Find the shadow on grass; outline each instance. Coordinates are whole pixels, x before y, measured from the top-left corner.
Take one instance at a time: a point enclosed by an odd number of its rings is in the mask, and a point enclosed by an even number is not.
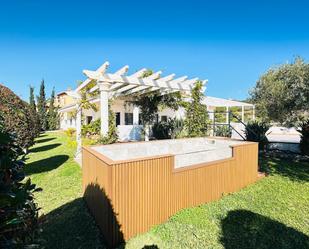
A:
[[[28,175],[30,175],[45,172],[58,168],[60,166],[69,159],[69,156],[67,155],[56,155],[58,156],[54,156],[40,160],[26,164],[25,169],[25,173]]]
[[[57,139],[53,137],[54,138],[47,138],[34,141],[37,143],[41,143],[48,142],[52,140]]]
[[[50,150],[55,148],[61,145],[60,143],[54,143],[56,144],[51,144],[38,147],[33,148],[28,151],[31,153],[40,152]]]
[[[226,218],[221,221],[222,229],[222,233],[221,242],[226,249],[236,249],[234,248],[243,249],[254,249],[259,248],[263,249],[274,248],[286,248],[284,249],[293,248],[297,249],[304,248],[309,248],[309,237],[302,233],[281,223],[256,213],[245,210],[235,210],[229,212]]]
[[[106,248],[102,242],[102,237],[97,226],[88,211],[84,201],[82,198],[78,198],[56,209],[40,218],[42,230],[41,237],[43,241],[44,248],[49,249],[49,248],[53,249],[90,248]]]
[[[121,226],[117,220],[117,216],[112,205],[111,201],[105,192],[106,191],[99,186],[101,185],[91,183],[91,184],[87,185],[86,189],[84,193],[84,198],[86,202],[90,212],[92,214],[104,237],[108,248],[114,248],[120,245],[119,249],[124,247],[124,236],[121,230]]]
[[[268,174],[279,174],[285,177],[287,177],[295,181],[309,181],[309,163],[303,162],[295,162],[291,160],[282,159],[265,157],[264,156],[259,159],[260,161],[260,170]]]
[[[146,245],[141,249],[158,249],[160,248],[156,245]]]
[[[43,133],[38,136],[39,138],[44,137],[48,136],[46,135],[48,134]]]

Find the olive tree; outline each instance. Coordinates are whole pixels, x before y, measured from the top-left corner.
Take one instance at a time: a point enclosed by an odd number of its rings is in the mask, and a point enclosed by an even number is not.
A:
[[[271,121],[280,123],[284,125],[298,125],[299,122],[308,118],[309,102],[309,64],[300,58],[296,58],[292,63],[280,65],[280,66],[270,69],[260,77],[250,94],[252,100],[256,106],[260,118],[267,121]]]

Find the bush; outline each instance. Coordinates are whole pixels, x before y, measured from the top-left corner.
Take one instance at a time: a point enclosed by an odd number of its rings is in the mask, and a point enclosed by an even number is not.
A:
[[[298,130],[301,134],[300,147],[301,153],[305,155],[309,155],[309,118],[308,120],[302,123],[301,125],[301,129],[299,130]]]
[[[65,132],[68,137],[73,137],[76,133],[76,129],[74,128],[67,128],[69,129],[65,130]]]
[[[171,128],[169,123],[166,121],[159,121],[161,122],[156,122],[152,127],[152,135],[157,139],[167,139],[171,138],[170,133]]]
[[[247,141],[259,142],[259,149],[261,150],[265,149],[266,145],[268,144],[268,140],[266,136],[266,133],[270,127],[267,123],[263,122],[255,121],[251,121],[247,123],[245,130],[245,136]]]
[[[221,137],[229,137],[229,139],[232,135],[231,129],[228,126],[224,125],[219,125],[221,126],[217,126],[215,129],[215,135]]]
[[[15,134],[16,140],[17,145],[24,149],[28,148],[34,144],[34,140],[38,133],[35,127],[37,126],[35,122],[37,122],[31,113],[30,109],[29,104],[23,101],[8,88],[0,84],[0,115],[2,116],[4,124],[4,130],[9,133]]]
[[[182,120],[169,118],[167,121],[163,121],[155,123],[152,127],[152,132],[153,136],[157,139],[170,139],[179,138],[183,132],[184,130],[184,121]]]
[[[83,125],[82,128],[82,136],[86,137],[89,136],[101,134],[100,133],[101,119],[97,119],[86,125]]]
[[[0,171],[0,242],[0,248],[27,248],[29,247],[34,248],[34,242],[36,238],[38,223],[38,209],[33,199],[33,193],[38,190],[34,184],[32,184],[29,178],[24,182],[25,175],[23,171],[24,163],[20,158],[22,154],[22,149],[17,144],[13,136],[8,133],[3,126],[3,120],[0,120]]]

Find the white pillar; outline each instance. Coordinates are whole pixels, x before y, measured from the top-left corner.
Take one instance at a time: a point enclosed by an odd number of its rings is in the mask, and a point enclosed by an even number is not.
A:
[[[227,105],[226,110],[226,124],[230,123],[229,122],[229,108]]]
[[[139,125],[139,108],[138,106],[134,106],[133,109],[133,125]]]
[[[149,141],[150,126],[151,125],[146,124],[148,125],[145,125],[145,141]]]
[[[207,106],[208,116],[212,123],[212,129],[210,135],[212,136],[216,135],[214,134],[215,126],[215,108],[210,106]]]
[[[253,106],[252,115],[252,119],[255,120],[255,106]]]
[[[100,93],[100,105],[101,123],[101,132],[100,132],[102,136],[106,136],[108,134],[109,118],[108,103],[109,95],[110,83],[106,82],[98,82]]]
[[[82,157],[81,156],[82,144],[81,134],[81,130],[82,124],[81,125],[82,119],[82,109],[80,105],[81,104],[76,104],[76,111],[77,109],[76,118],[76,136],[77,148],[75,157],[78,158]]]
[[[244,110],[244,106],[242,106],[242,121],[244,124],[245,118],[244,113],[245,115]]]

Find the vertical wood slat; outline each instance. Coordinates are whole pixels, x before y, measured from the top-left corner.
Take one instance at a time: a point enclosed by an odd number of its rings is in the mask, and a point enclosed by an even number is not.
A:
[[[90,148],[83,148],[83,186],[85,199],[89,208],[110,246],[114,246],[118,243],[146,231],[152,226],[163,222],[179,210],[218,199],[224,194],[236,191],[257,180],[258,160],[258,143],[245,143],[233,147],[233,158],[186,167],[179,169],[174,169],[174,156],[170,155],[134,160],[118,162],[111,162]]]

